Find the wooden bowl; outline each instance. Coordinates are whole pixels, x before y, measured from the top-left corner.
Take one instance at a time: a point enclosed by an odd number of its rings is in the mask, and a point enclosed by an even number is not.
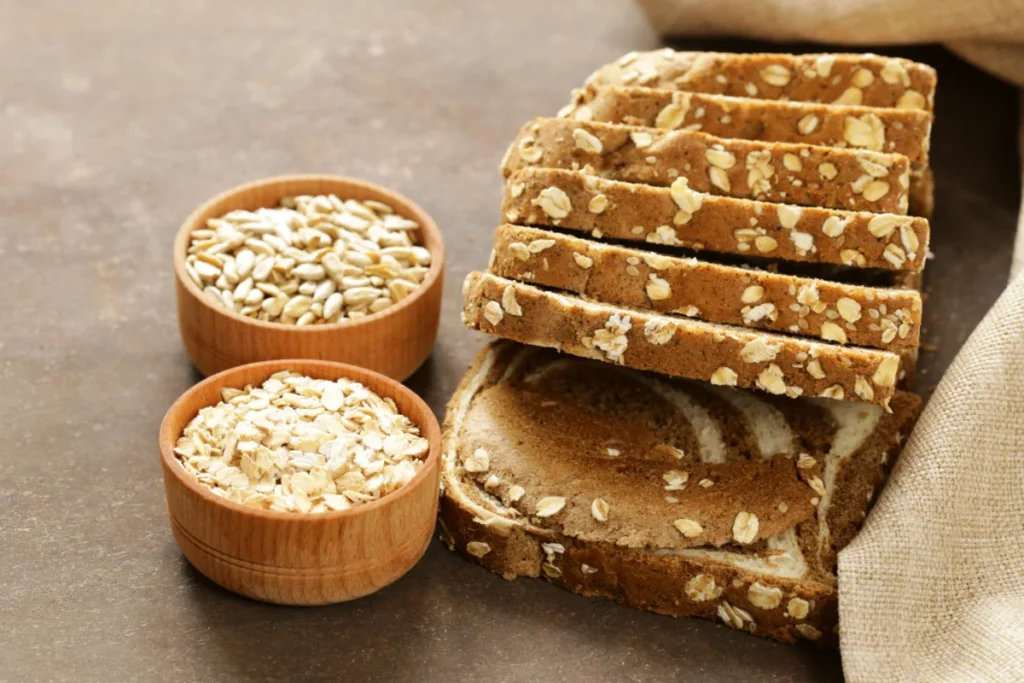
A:
[[[366,367],[401,381],[413,373],[430,354],[438,331],[443,280],[444,246],[437,224],[422,208],[400,194],[364,181],[328,175],[300,175],[271,178],[236,187],[209,200],[193,212],[180,228],[174,243],[174,266],[180,335],[194,366],[205,376],[236,366],[265,360],[299,358],[330,360]],[[259,321],[211,303],[186,273],[185,264],[192,229],[206,226],[206,221],[237,209],[251,210],[277,205],[284,196],[332,193],[343,199],[376,200],[390,205],[396,213],[419,223],[418,242],[432,253],[432,262],[424,281],[412,294],[380,312],[358,319],[327,325],[301,326]]]
[[[212,581],[233,592],[261,601],[291,605],[321,605],[341,602],[367,595],[397,580],[416,564],[427,548],[435,526],[439,494],[440,428],[431,410],[416,394],[394,380],[364,369],[333,362],[302,360],[266,361],[234,368],[207,378],[184,393],[169,409],[160,428],[159,444],[170,524],[176,541],[189,562]],[[418,426],[429,443],[429,452],[420,470],[408,484],[378,500],[341,511],[321,513],[282,512],[252,508],[217,496],[184,469],[172,450],[185,427],[203,407],[219,403],[221,388],[261,384],[273,373],[286,369],[319,379],[349,378],[360,382],[384,398],[391,397],[399,410]]]

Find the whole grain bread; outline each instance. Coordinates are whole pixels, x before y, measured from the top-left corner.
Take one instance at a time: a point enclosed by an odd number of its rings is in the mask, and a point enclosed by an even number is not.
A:
[[[668,48],[649,52],[632,52],[594,72],[586,81],[586,85],[631,85],[724,95],[833,104],[932,110],[937,79],[935,69],[909,60],[868,54],[738,54],[707,52],[677,52]]]
[[[791,261],[917,272],[924,267],[929,241],[929,222],[924,218],[795,206],[713,195],[693,191],[686,179],[676,179],[669,188],[614,181],[576,171],[528,167],[515,172],[505,185],[501,215],[509,223],[556,227],[601,238],[643,242],[732,254],[760,256]]]
[[[533,166],[581,170],[615,180],[667,186],[682,176],[695,191],[721,195],[828,208],[906,214],[908,209],[910,162],[904,155],[790,143],[776,143],[720,138],[693,131],[660,129],[542,117],[525,124],[510,146],[500,167],[505,178],[522,168]]]
[[[524,343],[556,348],[570,354],[684,378],[699,379],[719,385],[753,388],[782,396],[824,396],[889,406],[899,374],[900,356],[890,352],[821,342],[588,301],[486,273],[469,273],[463,287],[464,298],[463,321],[468,327]],[[772,304],[760,304],[745,314],[752,320],[775,314]]]
[[[676,313],[703,320],[796,334],[896,351],[918,346],[921,317],[921,295],[915,290],[857,286],[818,279],[792,276],[657,253],[653,251],[596,242],[538,228],[502,224],[496,231],[489,272],[499,276],[578,294],[590,300],[667,313]],[[771,304],[776,314],[751,321],[748,314],[756,305]]]
[[[601,596],[664,614],[719,619],[728,626],[786,642],[804,639],[834,646],[836,639],[836,553],[853,538],[919,410],[919,398],[899,391],[893,398],[891,415],[874,406],[822,399],[789,400],[661,377],[502,341],[483,349],[449,402],[443,430],[441,536],[452,548],[506,578],[537,576],[585,596]]]
[[[592,87],[573,90],[571,103],[559,114],[572,119],[668,129],[698,130],[717,137],[855,148],[902,154],[908,157],[914,167],[927,167],[933,115],[925,110],[823,105],[805,102],[769,100],[685,92],[678,90],[612,86]]]
[[[930,219],[934,210],[934,176],[931,167],[924,168],[912,168],[909,191],[908,213],[915,216],[919,216]]]

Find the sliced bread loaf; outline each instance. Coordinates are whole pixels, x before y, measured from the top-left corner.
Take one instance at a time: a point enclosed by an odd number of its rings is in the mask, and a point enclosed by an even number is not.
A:
[[[579,294],[585,299],[666,313],[675,313],[702,320],[797,334],[829,340],[897,351],[918,346],[921,310],[921,294],[913,290],[858,286],[725,265],[592,241],[533,227],[501,225],[495,233],[494,252],[489,269],[495,275]],[[769,303],[775,315],[751,319],[752,310]]]
[[[886,351],[837,345],[673,316],[667,316],[620,306],[592,302],[485,273],[470,273],[465,282],[463,320],[468,327],[525,343],[556,348],[573,355],[597,359],[672,376],[703,380],[718,385],[754,388],[777,395],[843,398],[888,406],[900,371],[900,355]],[[754,307],[745,315],[752,321],[777,315],[773,305],[766,303]]]
[[[900,392],[893,397],[891,415],[876,406],[823,399],[788,400],[647,374],[505,342],[495,342],[480,354],[448,404],[442,454],[442,538],[454,549],[509,579],[519,576],[540,577],[583,595],[607,597],[629,605],[674,616],[696,616],[719,620],[731,627],[789,643],[801,638],[834,645],[836,618],[835,554],[852,539],[919,409],[918,397]]]
[[[501,214],[510,223],[555,227],[608,238],[794,261],[913,272],[923,269],[929,241],[929,222],[924,218],[806,207],[719,196],[692,191],[687,180],[679,177],[668,188],[613,181],[576,171],[527,167],[515,172],[506,183]]]
[[[534,120],[526,124],[509,147],[500,169],[505,177],[528,166],[583,170],[615,180],[667,186],[680,177],[687,178],[692,189],[706,193],[829,208],[907,214],[910,161],[903,155],[789,143],[775,143],[719,138],[692,131],[659,129],[556,118]]]
[[[835,104],[932,110],[937,78],[934,68],[913,61],[870,54],[740,54],[705,52],[677,52],[668,48],[649,52],[632,52],[594,72],[586,81],[587,85],[632,85],[744,97]]]
[[[663,89],[605,86],[574,90],[570,104],[559,114],[569,118],[638,126],[701,131],[718,137],[844,147],[903,154],[917,167],[927,166],[932,117],[932,113],[918,109],[890,109],[870,107],[842,107],[803,102],[742,98]]]
[[[934,177],[931,167],[912,168],[910,179],[908,213],[926,218],[931,218],[934,210]]]

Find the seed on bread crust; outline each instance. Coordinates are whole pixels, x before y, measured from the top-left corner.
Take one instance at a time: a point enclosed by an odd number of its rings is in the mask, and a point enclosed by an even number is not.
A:
[[[788,600],[786,613],[792,618],[800,620],[804,619],[808,616],[810,605],[808,601],[798,597],[795,597]]]
[[[566,498],[558,496],[550,496],[542,498],[538,502],[536,508],[535,516],[540,517],[549,517],[555,515],[563,509],[566,503]]]
[[[703,534],[703,526],[693,519],[676,519],[673,524],[682,535],[687,538],[696,538]]]
[[[733,528],[733,537],[736,542],[742,544],[748,544],[753,542],[757,536],[759,524],[757,516],[751,513],[744,511],[740,511],[737,515],[734,521]]]
[[[481,559],[486,555],[492,551],[490,545],[484,542],[472,541],[466,544],[466,550],[469,554]]]
[[[722,586],[717,586],[714,577],[710,575],[702,573],[698,573],[686,583],[685,588],[686,595],[695,602],[703,602],[716,599],[720,596],[723,591]]]
[[[464,466],[467,472],[474,473],[481,473],[489,471],[490,461],[489,454],[483,448],[476,448],[472,454],[465,459]]]
[[[773,609],[779,606],[783,595],[781,590],[777,587],[765,585],[759,582],[755,582],[748,588],[748,598],[754,606],[764,609]]]

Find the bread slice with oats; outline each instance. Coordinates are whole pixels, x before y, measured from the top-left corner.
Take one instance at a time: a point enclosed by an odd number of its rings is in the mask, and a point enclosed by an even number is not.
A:
[[[859,147],[851,139],[876,142],[882,129],[888,137],[885,150],[903,153],[911,159],[908,212],[930,218],[934,207],[934,180],[927,165],[928,137],[938,75],[932,67],[904,59],[867,54],[737,54],[702,52],[678,52],[666,49],[650,52],[630,53],[592,73],[582,88],[573,91],[573,101],[559,113],[583,120],[619,120],[613,110],[622,106],[621,98],[611,95],[612,102],[595,102],[593,111],[588,102],[600,93],[620,92],[621,86],[638,86],[635,90],[672,91],[677,96],[688,93],[700,103],[688,113],[699,121],[679,122],[682,127],[700,126],[706,132],[725,137],[789,140],[791,135],[823,136],[817,141],[810,139],[796,141]],[[822,113],[802,115],[788,131],[782,120],[793,123],[786,107],[819,106]],[[631,110],[635,102],[620,111],[623,122],[636,124],[650,115]],[[680,108],[669,105],[658,113],[664,123],[680,119]],[[827,133],[830,124],[818,125],[826,119],[842,119],[842,136]],[[717,107],[714,100],[703,100],[723,96],[741,104],[735,110],[730,106]],[[928,117],[927,133],[921,118],[905,119],[904,115]],[[842,112],[860,111],[854,122]],[[755,110],[763,111],[764,116],[750,115]],[[775,102],[781,109],[764,108]]]
[[[703,380],[718,385],[752,388],[778,395],[840,398],[888,406],[900,371],[900,356],[892,352],[833,344],[595,302],[484,273],[469,273],[464,284],[463,322],[468,327],[524,343],[556,348],[567,353],[677,377]],[[775,314],[772,304],[761,304],[747,315],[752,320]]]
[[[918,345],[922,303],[920,293],[915,290],[860,286],[721,264],[588,240],[534,227],[503,225],[496,230],[489,272],[495,275],[580,295],[589,300],[672,314],[708,321],[789,333],[898,352]],[[751,319],[750,315],[756,307],[771,304],[775,315]]]
[[[443,540],[453,549],[508,579],[520,576],[539,577],[585,596],[606,597],[631,606],[674,616],[694,616],[719,620],[727,626],[785,642],[805,639],[828,645],[836,644],[837,602],[836,553],[853,538],[919,410],[920,399],[902,391],[893,396],[891,414],[876,406],[824,399],[786,399],[670,379],[499,340],[482,350],[449,402],[443,431],[440,520]]]
[[[572,91],[572,102],[558,114],[567,118],[666,129],[697,130],[717,137],[842,147],[903,154],[917,167],[927,167],[933,114],[924,110],[824,105],[804,102],[767,100],[684,92],[677,90],[611,86],[591,87]]]
[[[937,74],[932,67],[905,59],[868,54],[742,54],[707,52],[678,52],[667,48],[648,52],[632,52],[596,70],[585,83],[591,86],[620,85],[675,89],[683,91],[777,100],[786,100],[827,104],[933,110]]]
[[[500,167],[505,178],[522,168],[533,166],[584,171],[616,180],[668,187],[677,177],[685,177],[693,190],[713,194],[836,209],[907,214],[910,163],[904,155],[790,143],[776,143],[720,138],[693,131],[659,129],[558,118],[536,119],[525,125],[510,146]]]
[[[789,261],[919,273],[924,268],[929,240],[929,222],[924,218],[797,206],[713,195],[694,191],[686,179],[677,179],[667,188],[609,180],[577,171],[530,167],[514,172],[505,185],[501,216],[510,223],[538,226],[549,226],[602,238],[680,247],[730,254],[759,256]]]

